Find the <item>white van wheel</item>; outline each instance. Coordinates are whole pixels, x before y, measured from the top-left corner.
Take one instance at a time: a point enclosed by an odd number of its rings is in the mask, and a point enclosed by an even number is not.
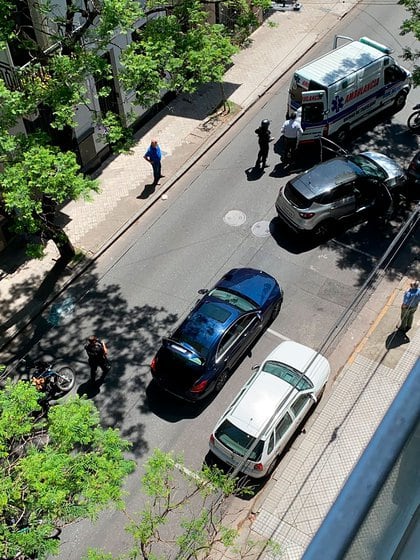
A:
[[[397,111],[401,110],[405,105],[407,96],[407,92],[401,91],[396,97],[394,101],[393,106],[394,110]]]
[[[349,137],[350,131],[349,127],[346,125],[342,127],[341,127],[334,136],[337,143],[341,146],[341,145],[346,143]]]

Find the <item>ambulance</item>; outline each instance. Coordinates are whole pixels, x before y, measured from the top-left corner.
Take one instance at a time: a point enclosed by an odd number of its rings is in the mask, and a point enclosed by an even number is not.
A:
[[[289,91],[288,108],[288,116],[293,110],[300,116],[303,133],[299,142],[310,142],[322,137],[332,137],[340,144],[346,140],[351,129],[374,115],[388,108],[397,111],[403,108],[411,85],[411,73],[402,67],[391,57],[392,49],[365,37],[355,40],[336,48],[338,39],[343,37],[336,36],[333,50],[301,68],[294,73]]]

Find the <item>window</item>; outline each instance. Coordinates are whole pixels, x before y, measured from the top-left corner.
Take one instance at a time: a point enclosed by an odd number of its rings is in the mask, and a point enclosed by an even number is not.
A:
[[[321,123],[324,119],[324,107],[323,103],[312,103],[310,104],[304,104],[302,107],[302,122],[307,123]]]
[[[274,431],[273,431],[270,437],[269,443],[268,444],[267,453],[268,455],[273,451],[274,447]]]
[[[263,369],[264,372],[269,373],[288,383],[292,386],[299,391],[306,390],[313,388],[313,384],[311,382],[307,377],[290,366],[279,362],[269,360],[264,364]]]
[[[286,413],[285,415],[276,426],[275,431],[276,442],[279,443],[290,427],[292,423],[292,419],[289,413]]]
[[[251,311],[256,309],[256,305],[252,303],[248,300],[241,296],[233,292],[228,291],[225,289],[216,288],[210,291],[209,295],[214,297],[221,301],[226,302],[235,307],[241,311],[246,312]]]
[[[259,461],[261,457],[264,443],[262,440],[257,440],[252,436],[246,433],[227,420],[225,420],[217,429],[214,436],[227,448],[240,456],[244,456],[253,447],[248,459],[252,461]]]
[[[308,403],[308,401],[312,400],[310,394],[306,393],[307,394],[299,395],[294,402],[291,407],[293,412],[296,416],[298,416]]]
[[[316,197],[316,202],[323,204],[330,204],[341,201],[350,197],[354,196],[354,190],[355,184],[353,180],[352,182],[345,184],[339,186]]]
[[[247,330],[255,319],[255,315],[246,315],[246,316],[239,318],[237,322],[233,325],[230,328],[224,335],[221,340],[217,354],[217,359],[235,344],[245,330]]]

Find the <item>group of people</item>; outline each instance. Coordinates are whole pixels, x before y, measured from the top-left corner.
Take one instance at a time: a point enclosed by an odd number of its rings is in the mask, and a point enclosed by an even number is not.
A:
[[[300,136],[303,131],[296,113],[292,112],[289,117],[283,124],[280,132],[284,140],[284,163],[291,163],[294,159]],[[260,126],[255,131],[258,137],[259,150],[255,167],[264,169],[267,165],[267,159],[269,151],[269,144],[274,139],[269,128],[270,122],[268,119],[263,119]],[[151,143],[143,157],[147,161],[152,165],[154,179],[153,186],[158,185],[160,179],[163,177],[161,164],[162,156],[161,149],[156,139],[152,139]]]
[[[283,149],[284,150],[283,157],[284,163],[291,163],[295,158],[295,156],[300,137],[303,131],[299,120],[296,113],[292,112],[289,117],[283,124],[280,132],[284,142]],[[259,149],[255,166],[256,169],[264,169],[267,165],[267,159],[269,151],[269,143],[274,139],[269,128],[271,122],[267,119],[263,119],[260,126],[255,131],[258,137]]]

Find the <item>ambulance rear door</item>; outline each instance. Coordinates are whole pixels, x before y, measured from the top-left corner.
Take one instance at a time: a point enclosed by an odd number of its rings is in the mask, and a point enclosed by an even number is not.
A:
[[[301,138],[302,142],[314,140],[324,135],[327,130],[327,115],[328,111],[327,100],[327,92],[324,90],[318,90],[314,91],[302,92],[302,102],[301,125],[303,130],[303,134]]]

